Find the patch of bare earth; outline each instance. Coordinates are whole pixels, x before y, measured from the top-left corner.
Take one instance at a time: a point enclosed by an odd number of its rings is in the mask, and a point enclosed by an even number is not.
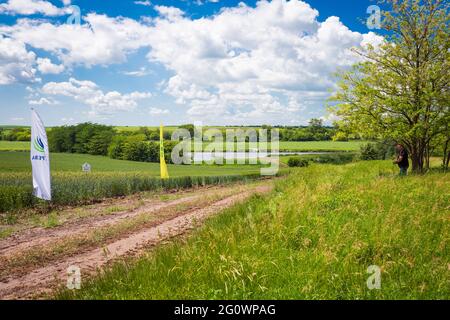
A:
[[[161,201],[153,199],[143,201],[142,205],[124,211],[120,210],[116,212],[108,214],[102,214],[110,208],[120,208],[128,205],[129,200],[125,199],[121,199],[108,204],[107,206],[92,206],[88,209],[85,209],[91,213],[83,213],[89,216],[83,219],[72,219],[61,226],[52,228],[37,227],[26,229],[3,240],[0,240],[0,256],[7,256],[39,245],[42,246],[60,239],[87,232],[87,231],[114,224],[124,220],[133,218],[143,213],[150,214],[172,207],[188,203],[194,201],[201,195],[188,193],[180,198],[167,201]],[[218,191],[215,188],[210,190],[202,190],[203,197]]]
[[[71,219],[62,225],[51,229],[39,228],[31,228],[0,241],[0,269],[3,261],[7,276],[0,279],[0,299],[26,299],[43,297],[51,293],[54,289],[65,285],[67,281],[67,268],[71,266],[79,267],[84,278],[94,275],[112,261],[131,255],[136,256],[149,248],[175,236],[181,235],[195,227],[206,218],[248,198],[255,193],[264,193],[271,190],[272,183],[266,180],[262,183],[248,185],[207,188],[184,194],[176,199],[163,201],[153,199],[141,202],[141,206],[135,206],[133,210],[116,212],[105,215],[91,215],[87,217],[78,219]],[[65,254],[61,252],[42,260],[40,264],[35,264],[31,258],[29,262],[25,256],[31,251],[36,250],[35,254],[44,247],[51,247],[55,243],[62,242],[98,229],[112,228],[131,219],[148,215],[152,215],[152,224],[145,224],[140,228],[129,230],[125,228],[122,232],[94,246],[82,247],[78,250]],[[14,259],[23,262],[14,269],[8,270],[7,267],[14,266]]]

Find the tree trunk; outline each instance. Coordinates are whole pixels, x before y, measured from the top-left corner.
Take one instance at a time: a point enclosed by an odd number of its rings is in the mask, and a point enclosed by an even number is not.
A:
[[[443,160],[442,167],[443,165],[443,170],[445,171],[449,170],[448,169],[450,158],[450,151],[448,149],[448,145],[450,141],[450,140],[447,140],[444,145]]]
[[[421,144],[417,142],[413,143],[412,142],[411,155],[412,167],[412,171],[415,173],[423,173],[424,165],[424,151],[425,151],[423,147],[421,147]]]
[[[412,154],[411,158],[412,162],[412,171],[415,173],[422,173],[423,171],[423,157],[417,154]]]
[[[430,148],[429,143],[426,147],[425,152],[425,168],[427,172],[430,168],[430,159],[432,151]]]
[[[450,159],[450,151],[445,151],[443,159],[442,168],[444,172],[448,171]]]

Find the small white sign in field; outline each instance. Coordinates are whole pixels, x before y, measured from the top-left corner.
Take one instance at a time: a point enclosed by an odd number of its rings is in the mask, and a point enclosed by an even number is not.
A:
[[[91,172],[91,165],[88,163],[84,163],[82,166],[82,170],[83,172],[87,172],[87,173]]]

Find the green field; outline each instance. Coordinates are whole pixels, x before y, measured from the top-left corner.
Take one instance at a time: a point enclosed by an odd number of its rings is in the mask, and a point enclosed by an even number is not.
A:
[[[359,151],[361,145],[365,144],[368,141],[361,141],[350,141],[346,142],[336,141],[299,141],[301,142],[293,141],[280,141],[280,150],[287,151],[341,151]]]
[[[273,193],[267,197],[256,197],[209,220],[187,240],[180,239],[174,243],[156,249],[137,261],[116,263],[111,270],[84,284],[80,291],[62,292],[57,298],[98,299],[450,299],[450,222],[448,213],[450,180],[446,174],[432,173],[422,176],[397,177],[397,168],[387,161],[371,161],[338,166],[330,165],[315,165],[297,170],[287,178],[279,181]],[[381,290],[369,290],[366,284],[369,276],[367,270],[372,264],[381,268]]]
[[[280,141],[280,150],[285,151],[329,151],[359,151],[361,145],[368,142],[364,141],[350,141],[346,142],[328,141],[306,141],[302,142],[288,141]],[[0,151],[8,151],[13,150],[17,151],[30,149],[30,142],[18,142],[0,141]],[[210,145],[210,142],[205,142],[204,146]],[[224,148],[226,148],[225,143],[224,144]],[[270,142],[269,145],[270,148]]]
[[[358,151],[360,150],[360,146],[367,143],[367,141],[361,141],[350,141],[346,142],[334,141],[280,141],[279,144],[279,151],[305,152],[347,152]],[[203,147],[214,146],[214,142],[203,142]],[[222,145],[224,150],[228,147],[224,141]],[[272,143],[268,142],[267,147],[270,151],[271,147],[271,144]],[[250,144],[246,143],[246,150],[249,150],[249,145]],[[235,145],[235,150],[237,148]]]
[[[14,141],[0,141],[0,151],[23,151],[30,150],[30,142]]]
[[[201,185],[224,184],[236,181],[247,180],[252,180],[260,178],[260,165],[226,165],[222,166],[210,165],[168,165],[170,179],[164,181],[159,178],[160,168],[158,163],[150,163],[114,160],[107,157],[76,154],[51,154],[52,200],[50,206],[57,205],[78,205],[98,201],[104,198],[123,196],[142,191],[150,191],[166,189],[177,189],[188,188]],[[32,196],[31,162],[28,152],[0,152],[0,212],[14,212],[25,208],[38,207],[46,210],[51,209],[48,205]],[[86,162],[90,163],[92,167],[91,173],[87,174],[81,171],[81,165]]]
[[[97,156],[81,154],[70,154],[54,153],[50,155],[52,172],[82,172],[81,166],[87,161],[92,167],[92,173],[101,172],[115,172],[120,173],[131,172],[135,172],[155,177],[159,175],[160,171],[159,163],[151,163],[117,160],[102,156]],[[185,165],[173,165],[169,164],[168,168],[171,176],[197,176],[226,175],[247,174],[258,173],[260,167],[255,165],[251,166],[247,165],[225,165],[221,166],[211,165]],[[31,165],[29,153],[25,152],[0,152],[0,173],[21,172],[31,172]]]

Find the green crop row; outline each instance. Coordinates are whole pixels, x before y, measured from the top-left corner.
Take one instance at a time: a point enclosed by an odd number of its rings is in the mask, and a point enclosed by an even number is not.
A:
[[[223,184],[239,181],[244,181],[256,179],[261,176],[257,174],[241,175],[219,176],[192,176],[176,177],[164,180],[140,173],[98,173],[94,174],[72,173],[58,173],[52,177],[52,201],[47,203],[32,196],[32,189],[31,178],[28,173],[7,173],[1,175],[0,184],[0,212],[14,211],[19,209],[36,207],[44,209],[48,209],[56,205],[78,205],[88,203],[96,202],[104,198],[124,196],[142,191],[177,189],[183,189],[197,186]]]

